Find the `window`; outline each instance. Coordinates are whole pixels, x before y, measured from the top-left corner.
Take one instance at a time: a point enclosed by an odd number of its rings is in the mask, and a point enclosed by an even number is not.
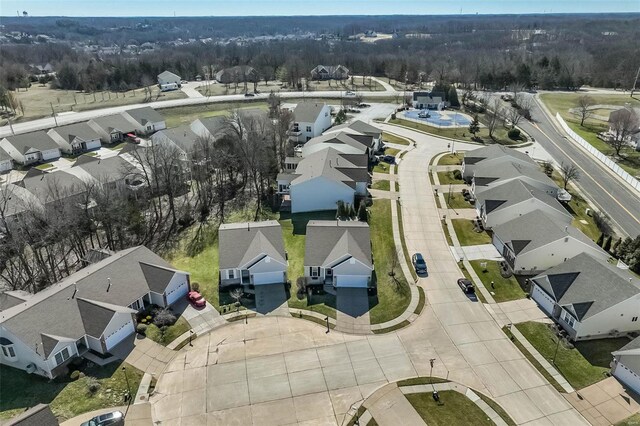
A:
[[[306,132],[310,132],[312,131],[312,127],[310,126],[306,126]]]
[[[56,353],[55,358],[56,364],[59,365],[63,363],[65,361],[70,358],[71,354],[68,347],[63,348],[60,352]]]
[[[311,267],[311,277],[313,278],[317,278],[319,275],[319,267]]]
[[[332,275],[332,270],[331,268],[327,268],[325,271],[325,275],[330,276]]]
[[[575,320],[567,311],[563,311],[562,316],[562,320],[571,327],[573,328],[575,324]]]
[[[228,270],[228,279],[234,279],[234,270]]]
[[[4,357],[11,359],[16,358],[16,356],[14,348],[12,344],[11,345],[3,346],[1,346]]]
[[[632,320],[630,321],[635,322],[638,320],[638,316],[632,317]]]

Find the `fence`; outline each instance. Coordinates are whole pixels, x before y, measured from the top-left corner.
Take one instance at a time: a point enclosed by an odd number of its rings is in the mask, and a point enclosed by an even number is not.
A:
[[[640,192],[640,182],[619,166],[613,161],[582,138],[572,130],[568,126],[558,112],[556,117],[562,128],[573,140],[584,148],[601,162],[625,181],[636,190]]]

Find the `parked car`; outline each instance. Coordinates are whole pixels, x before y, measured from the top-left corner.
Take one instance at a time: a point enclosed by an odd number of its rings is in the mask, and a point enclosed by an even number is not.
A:
[[[195,291],[191,291],[187,294],[187,298],[190,303],[196,307],[202,307],[206,306],[206,301],[203,296],[199,293]]]
[[[253,93],[245,93],[244,96],[247,97],[253,97],[256,95]]]
[[[384,155],[381,160],[390,164],[395,164],[396,159],[394,156],[388,155]]]
[[[81,426],[109,426],[124,425],[124,416],[122,412],[118,411],[107,413],[94,417],[88,421],[81,424]]]
[[[427,266],[425,261],[421,253],[415,253],[412,257],[412,263],[415,269],[416,273],[420,274],[421,273],[426,273],[427,271]]]
[[[469,294],[474,293],[475,293],[475,289],[473,283],[469,280],[465,278],[461,278],[457,280],[458,285],[463,291],[464,292]]]
[[[356,93],[352,91],[346,91],[345,94],[346,97],[355,97],[356,95]]]

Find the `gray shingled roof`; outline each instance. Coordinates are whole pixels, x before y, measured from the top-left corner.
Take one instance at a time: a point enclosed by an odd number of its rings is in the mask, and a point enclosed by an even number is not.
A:
[[[58,426],[59,422],[47,404],[38,404],[4,423],[7,426]]]
[[[303,153],[303,156],[307,156],[310,152],[317,152],[317,150],[326,147],[333,147],[345,153],[352,154],[365,154],[370,147],[371,140],[369,136],[364,142],[360,139],[356,139],[356,135],[351,135],[346,132],[342,131],[337,133],[328,133],[311,139],[305,143],[302,149]]]
[[[12,158],[4,149],[0,148],[0,161],[12,160]]]
[[[494,144],[466,152],[464,156],[464,160],[466,164],[475,164],[486,159],[493,159],[506,156],[513,157],[525,161],[532,162],[531,158],[527,155],[515,149],[506,147],[498,144]]]
[[[286,264],[286,256],[283,242],[281,226],[277,221],[273,220],[258,222],[225,224],[221,225],[218,232],[219,244],[219,268],[223,269],[236,268],[241,267],[262,254],[267,255],[277,261]]]
[[[20,295],[15,292],[6,292],[2,291],[4,292],[0,292],[0,311],[2,311],[10,308],[24,302],[29,296]]]
[[[81,318],[83,322],[85,333],[93,337],[98,338],[102,335],[105,329],[113,317],[116,312],[135,313],[135,311],[131,309],[106,303],[98,302],[78,297],[77,299],[77,303]]]
[[[22,186],[14,184],[9,184],[0,186],[0,204],[4,211],[4,216],[9,217],[27,210],[35,209],[36,211],[43,212],[43,206],[38,198]]]
[[[590,239],[580,231],[572,226],[557,223],[550,217],[545,214],[540,210],[534,210],[521,216],[493,228],[494,233],[503,242],[510,245],[516,255],[523,254],[537,249],[555,241],[568,237],[575,239],[594,249],[598,250],[598,246]]]
[[[187,153],[193,152],[196,148],[196,143],[199,139],[199,135],[193,132],[188,125],[183,125],[183,126],[162,130],[154,134],[153,139],[157,141],[157,138],[164,138],[172,142],[181,149]]]
[[[35,132],[28,133],[12,136],[6,136],[6,138],[16,150],[23,154],[24,154],[33,149],[40,151],[55,149],[59,149],[59,147],[53,139],[43,131],[37,131]]]
[[[56,133],[68,142],[72,142],[76,137],[82,140],[88,141],[89,140],[95,140],[100,138],[100,136],[94,129],[89,126],[87,122],[80,122],[82,123],[77,123],[53,128],[52,131]]]
[[[361,134],[370,136],[375,137],[379,137],[383,131],[376,127],[364,122],[360,120],[356,120],[351,123],[344,123],[331,128],[326,132],[347,131],[352,130]]]
[[[577,317],[581,321],[588,318],[636,295],[640,294],[640,280],[629,272],[616,267],[616,266],[585,253],[582,253],[532,279],[538,285],[560,305],[574,311]]]
[[[292,181],[292,186],[321,176],[334,181],[343,183],[353,187],[355,182],[368,182],[368,171],[366,166],[359,166],[348,160],[338,151],[332,148],[328,148],[306,156],[297,166],[295,174],[299,176]],[[364,153],[359,155],[366,157]]]
[[[353,221],[327,221],[313,220],[308,222],[306,230],[305,257],[304,262],[305,266],[328,266],[345,255],[349,255],[372,268],[370,233],[369,225],[365,222]]]
[[[325,106],[325,103],[313,102],[302,102],[298,103],[293,112],[295,120],[295,122],[314,123]]]
[[[88,122],[91,123],[100,128],[107,133],[110,133],[114,130],[120,131],[122,133],[130,133],[135,131],[136,126],[126,115],[120,114],[113,114],[109,115],[95,118]]]
[[[506,208],[533,198],[564,214],[567,218],[569,224],[573,218],[562,205],[559,201],[540,190],[519,179],[509,181],[484,188],[478,188],[476,195],[477,203],[486,203],[486,214]]]
[[[73,168],[80,168],[101,183],[105,183],[118,181],[122,179],[128,174],[138,170],[130,163],[120,156],[115,156],[102,159],[93,156],[81,155],[73,166]]]
[[[85,185],[79,178],[62,170],[53,173],[39,172],[34,172],[30,175],[28,174],[23,180],[16,183],[26,189],[38,199],[43,205],[51,202],[82,193],[85,191]]]
[[[640,337],[636,337],[636,338],[618,350],[612,353],[615,355],[622,352],[636,350],[640,350]],[[640,356],[640,351],[636,351],[638,356],[639,354]]]
[[[131,109],[125,111],[131,118],[142,125],[146,125],[149,121],[155,123],[164,121],[164,117],[159,113],[150,107],[140,107],[142,108]]]
[[[537,165],[527,165],[510,161],[508,157],[505,157],[505,161],[498,164],[493,163],[485,165],[478,164],[474,170],[475,174],[476,184],[480,181],[484,183],[492,183],[504,179],[518,178],[523,176],[528,177],[542,183],[552,187],[557,187],[554,181],[541,171]]]
[[[193,122],[192,125],[198,122],[207,129],[208,132],[213,136],[218,135],[225,131],[227,126],[225,121],[227,120],[226,116],[220,115],[221,116],[216,116],[198,119]]]
[[[178,75],[172,72],[165,70],[157,76],[159,80],[160,78],[165,79],[169,79],[169,78],[181,80],[181,77]]]

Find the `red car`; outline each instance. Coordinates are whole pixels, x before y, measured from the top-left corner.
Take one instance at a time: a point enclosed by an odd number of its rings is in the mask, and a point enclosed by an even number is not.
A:
[[[187,296],[187,298],[190,303],[196,307],[205,307],[206,305],[206,301],[203,296],[199,293],[195,291],[190,291]]]

